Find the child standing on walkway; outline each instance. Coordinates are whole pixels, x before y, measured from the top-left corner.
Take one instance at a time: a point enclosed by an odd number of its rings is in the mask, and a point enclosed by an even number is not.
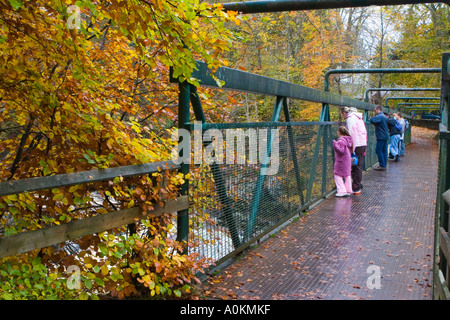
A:
[[[335,182],[337,189],[336,197],[341,197],[348,196],[352,193],[351,168],[351,161],[352,139],[348,131],[344,126],[340,126],[337,132],[338,140],[333,140],[333,147],[335,154],[334,172],[334,176]]]

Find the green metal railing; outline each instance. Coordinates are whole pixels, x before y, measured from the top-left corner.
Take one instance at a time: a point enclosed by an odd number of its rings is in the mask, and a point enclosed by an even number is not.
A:
[[[405,97],[387,97],[385,100],[385,106],[383,107],[390,109],[389,102],[392,100],[403,100],[407,101],[404,103],[410,103],[414,104],[414,102],[408,102],[411,100],[426,100],[424,101],[431,100],[440,100],[440,97],[412,97],[409,96]]]
[[[390,91],[405,92],[415,92],[422,91],[426,92],[433,91],[439,91],[442,89],[440,88],[369,88],[365,90],[364,95],[364,101],[368,102],[369,100],[369,92],[375,91],[382,92],[386,91],[386,92]]]
[[[227,137],[227,130],[242,130],[246,135],[240,156],[246,159],[242,162],[224,163],[218,162],[184,165],[185,170],[191,174],[191,180],[184,186],[192,204],[190,208],[181,214],[186,220],[179,219],[179,230],[187,230],[177,237],[182,240],[187,239],[188,222],[195,226],[196,237],[203,243],[198,250],[201,255],[212,258],[219,264],[241,251],[295,216],[301,214],[317,202],[335,192],[333,173],[334,154],[332,148],[332,140],[336,138],[337,127],[342,124],[330,118],[329,105],[354,107],[367,113],[375,107],[369,103],[331,93],[228,68],[219,68],[214,76],[225,83],[220,89],[205,64],[198,62],[198,69],[191,75],[198,80],[201,86],[213,87],[219,90],[229,90],[273,97],[273,109],[271,121],[267,122],[241,123],[207,123],[196,87],[185,83],[179,83],[180,89],[179,110],[180,114],[180,127],[189,130],[194,134],[201,133],[203,138],[210,129],[222,137]],[[319,122],[292,122],[289,110],[289,100],[302,100],[323,103]],[[276,149],[279,161],[278,171],[272,175],[264,175],[267,165],[250,162],[251,152],[255,152],[257,159],[263,150],[256,148],[252,149],[248,139],[251,134],[257,137],[263,137],[267,143],[264,147],[268,157]],[[368,133],[368,145],[366,153],[366,168],[373,166],[377,161],[375,150],[376,142],[373,126],[366,122]],[[197,222],[200,214],[207,214],[212,220]],[[203,153],[211,144],[211,139],[203,143]],[[196,124],[189,118],[191,106]],[[404,141],[409,144],[410,138],[409,130]],[[273,130],[277,133],[277,145],[273,144],[275,136]]]
[[[404,110],[405,112],[410,111],[427,111],[436,110],[440,110],[440,107],[417,107],[414,106],[410,107],[405,107]]]
[[[223,4],[224,8],[227,10],[237,11],[243,13],[279,12],[282,11],[307,10],[329,9],[338,8],[363,7],[370,6],[380,6],[401,5],[427,3],[445,3],[450,6],[449,0],[434,1],[406,0],[268,0],[262,1],[251,1],[228,3]]]
[[[450,269],[449,264],[450,256],[449,221],[450,193],[450,132],[448,128],[450,121],[449,102],[450,104],[450,53],[444,53],[442,58],[441,91],[441,104],[440,108],[441,114],[441,121],[439,131],[439,161],[438,182],[436,206],[435,235],[435,243],[434,247],[435,251],[434,260],[434,284],[433,299],[450,299]]]
[[[431,110],[440,109],[440,103],[398,103],[396,106],[396,110],[405,112],[407,110]]]

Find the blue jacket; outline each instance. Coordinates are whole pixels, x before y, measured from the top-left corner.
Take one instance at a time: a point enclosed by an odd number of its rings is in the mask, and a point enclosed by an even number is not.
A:
[[[393,117],[391,117],[387,119],[387,123],[390,136],[403,133],[401,131],[401,130],[396,129],[395,126],[396,119]]]
[[[387,125],[387,119],[385,115],[381,112],[369,119],[369,122],[375,126],[375,133],[377,140],[388,140],[389,138],[389,133]]]

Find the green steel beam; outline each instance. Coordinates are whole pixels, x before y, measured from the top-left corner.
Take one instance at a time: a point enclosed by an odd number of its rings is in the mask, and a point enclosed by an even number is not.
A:
[[[227,3],[223,3],[224,10],[237,11],[244,14],[270,12],[293,11],[308,10],[331,9],[355,7],[380,6],[402,5],[428,3],[444,3],[450,6],[450,1],[446,0],[436,1],[430,0],[426,1],[410,0],[267,0],[263,1],[251,1]]]
[[[190,120],[190,84],[183,82],[185,83],[179,83],[179,90],[178,113],[178,127],[181,129],[185,129],[189,130]],[[186,210],[179,211],[177,215],[177,241],[184,242],[188,242],[189,228],[189,209],[184,209]],[[181,186],[181,195],[188,195],[189,185],[189,180],[185,178],[185,182]],[[189,173],[189,164],[181,163],[181,167],[180,172],[185,175]],[[181,150],[179,156],[183,158],[183,150]]]
[[[428,110],[438,110],[441,108],[439,107],[405,107],[404,110],[406,113],[406,110],[419,110],[417,111],[423,110],[421,111]]]
[[[197,61],[197,69],[193,72],[191,76],[199,81],[201,86],[212,87],[237,91],[274,96],[278,96],[307,101],[321,103],[327,103],[331,105],[354,107],[365,110],[373,110],[374,105],[366,102],[320,90],[307,87],[250,73],[242,71],[224,67],[219,68],[214,75],[221,81],[224,81],[224,85],[219,87],[217,80],[212,77],[211,72],[205,63]]]
[[[312,190],[314,183],[315,178],[317,161],[320,148],[320,140],[324,135],[324,127],[326,127],[326,125],[319,125],[319,126],[314,147],[314,151],[311,164],[309,178],[307,187],[306,198],[306,202],[310,202],[311,198]]]
[[[329,79],[330,75],[335,74],[350,74],[381,73],[385,74],[392,73],[441,73],[441,68],[376,68],[374,69],[332,69],[326,72],[324,78],[324,90],[329,92]]]
[[[402,107],[403,109],[401,110],[412,109],[417,108],[418,110],[431,109],[439,109],[440,105],[440,103],[399,103],[396,105],[396,109],[400,111],[401,109],[398,108]],[[431,106],[429,107],[424,107],[422,106]],[[415,106],[420,106],[418,107],[413,107]],[[405,107],[405,106],[409,106],[410,107]]]
[[[257,216],[261,198],[265,180],[266,177],[265,172],[269,165],[267,159],[271,157],[272,142],[274,139],[274,135],[272,134],[272,130],[268,130],[267,135],[267,141],[266,158],[261,164],[260,171],[258,175],[253,197],[252,199],[250,216],[247,227],[246,240],[250,239],[254,228],[254,224]],[[287,98],[278,96],[276,100],[275,106],[273,112],[271,122],[277,122],[279,119],[282,107],[283,107],[283,101]]]
[[[281,127],[304,126],[312,126],[330,124],[339,124],[339,122],[325,122],[321,121],[301,122],[297,122],[292,122],[262,122],[240,123],[204,123],[202,126],[203,130],[212,129],[233,129],[240,128],[244,129],[251,128],[262,128]],[[195,125],[191,124],[191,129],[193,129]]]
[[[450,53],[444,53],[443,57],[442,68],[442,78],[441,83],[442,87],[441,94],[441,108],[444,116],[445,113],[445,118],[443,124],[448,128],[450,125],[449,98],[450,94],[449,90],[450,82]]]
[[[219,200],[223,207],[223,215],[225,219],[226,224],[231,236],[233,246],[235,249],[240,247],[241,243],[239,236],[237,233],[237,227],[236,222],[233,215],[232,208],[232,203],[226,191],[226,184],[219,166],[216,162],[212,162],[209,166],[212,173],[218,196]],[[206,119],[204,115],[203,108],[195,86],[191,85],[190,99],[196,119],[204,124],[206,123]]]
[[[322,176],[322,194],[326,194],[327,169],[327,153],[328,141],[328,137],[331,136],[331,126],[328,125],[324,127],[322,141]],[[320,121],[331,121],[330,111],[329,106],[328,104],[324,104],[323,103],[320,117]],[[318,153],[317,156],[318,158]]]
[[[289,143],[291,150],[292,158],[294,166],[294,170],[296,179],[298,192],[300,197],[300,203],[301,207],[304,203],[304,200],[303,191],[301,183],[301,178],[300,171],[298,163],[296,148],[294,142],[293,134],[292,130],[292,126],[288,126],[287,129]],[[283,108],[285,119],[286,122],[290,123],[291,121],[288,103],[288,99],[283,99]]]
[[[388,109],[389,105],[388,104],[390,100],[440,100],[440,97],[387,97],[385,100],[385,107],[387,107]]]
[[[439,129],[439,156],[438,179],[435,219],[435,231],[433,263],[433,299],[439,299],[439,294],[436,290],[436,284],[439,280],[439,270],[448,278],[450,276],[448,273],[448,262],[443,253],[439,248],[439,230],[442,226],[448,233],[449,229],[449,205],[443,198],[442,194],[450,188],[450,141],[446,138],[450,136],[448,128],[450,121],[450,52],[443,53],[442,60],[440,112],[441,112],[441,121]]]
[[[369,99],[368,93],[372,91],[397,91],[401,92],[408,91],[439,91],[442,89],[440,88],[368,88],[370,89],[366,89],[364,93],[364,101],[368,103]]]

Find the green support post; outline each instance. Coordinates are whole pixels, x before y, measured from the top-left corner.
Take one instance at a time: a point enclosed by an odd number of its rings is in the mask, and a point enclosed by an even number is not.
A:
[[[210,166],[220,203],[222,204],[223,208],[223,213],[227,227],[230,233],[233,245],[235,249],[239,247],[241,243],[239,236],[237,232],[237,228],[235,220],[233,216],[232,205],[231,201],[227,194],[225,180],[219,166],[216,162],[212,162]],[[206,123],[206,119],[204,115],[203,109],[195,86],[191,85],[190,98],[193,108],[196,120],[201,121],[203,125]]]
[[[443,193],[450,189],[450,133],[449,129],[450,119],[449,104],[450,106],[450,52],[443,54],[442,60],[441,91],[441,104],[440,108],[441,116],[441,122],[439,130],[439,159],[438,182],[436,205],[435,226],[434,253],[433,266],[433,283],[434,287],[433,294],[433,299],[439,299],[439,292],[436,290],[437,284],[435,283],[440,282],[439,272],[448,280],[450,276],[447,271],[449,262],[446,258],[443,252],[439,247],[439,237],[441,228],[443,228],[444,232],[448,233],[450,228],[449,223],[449,205],[443,198]]]
[[[262,161],[260,171],[258,175],[253,197],[251,205],[251,211],[247,227],[246,240],[249,240],[253,232],[254,226],[258,212],[264,184],[266,175],[264,173],[268,166],[268,161]],[[278,122],[284,98],[277,96],[275,107],[272,116],[271,123]],[[272,134],[272,130],[269,130],[267,134],[267,150],[266,155],[269,159],[271,155],[272,143],[274,137]]]
[[[178,127],[181,129],[186,129],[190,131],[190,86],[187,82],[179,83],[179,91],[178,114]],[[177,219],[177,241],[184,242],[188,242],[189,230],[189,209],[185,209],[178,212]],[[188,195],[189,185],[189,180],[185,178],[185,181],[181,187],[181,195]],[[189,173],[189,163],[181,163],[181,167],[180,172],[185,175]],[[180,152],[180,157],[183,157],[183,149]]]
[[[318,155],[319,157],[320,143],[321,137],[323,141],[323,150],[326,150],[325,140],[327,136],[327,131],[328,126],[324,124],[319,124],[319,126],[314,149],[310,172],[307,189],[306,201],[309,202],[311,199],[312,190],[314,183],[317,163]],[[322,106],[321,113],[319,121],[321,122],[325,121],[329,121],[330,117],[329,108],[328,104],[324,103]],[[326,179],[326,167],[324,172],[323,166],[322,168],[322,189],[324,185],[324,179]],[[326,156],[326,152],[324,156]]]
[[[331,137],[331,129],[330,125],[325,125],[325,127],[323,133],[323,138],[322,151],[323,155],[322,160],[322,194],[326,193],[327,171],[327,155],[328,142],[328,138]],[[331,118],[330,116],[330,112],[329,105],[325,103],[321,111],[320,121],[324,121],[329,122]]]
[[[296,154],[296,148],[294,142],[292,128],[291,126],[287,126],[288,137],[292,155],[297,185],[298,190],[300,198],[300,205],[302,206],[304,203],[304,198],[303,191],[301,183],[301,176]],[[285,121],[287,122],[291,122],[289,107],[287,102],[287,98],[283,98],[283,109],[285,117]]]

